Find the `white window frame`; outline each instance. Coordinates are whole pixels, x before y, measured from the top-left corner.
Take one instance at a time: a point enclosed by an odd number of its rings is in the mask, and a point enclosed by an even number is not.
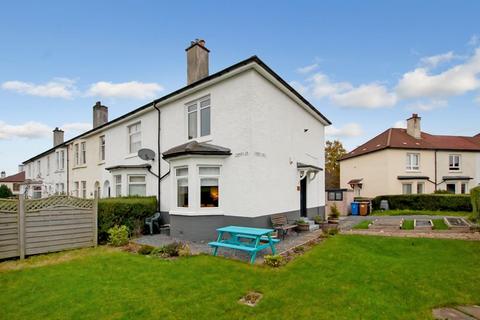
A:
[[[221,187],[220,186],[221,167],[218,165],[198,165],[197,171],[198,175],[198,205],[200,209],[205,210],[212,210],[220,208],[221,199],[220,194]],[[216,207],[202,207],[201,200],[201,195],[202,179],[216,179],[217,181],[217,185],[219,193],[218,196],[218,206]],[[200,172],[202,168],[218,168],[218,174],[201,174]]]
[[[62,170],[63,172],[65,165],[65,150],[61,150],[60,153],[60,170]]]
[[[449,166],[449,171],[454,172],[461,172],[461,164],[462,158],[460,154],[449,154],[448,160]],[[458,159],[458,166],[451,165],[455,163],[454,159],[455,159],[456,156]],[[453,159],[453,161],[450,160]]]
[[[80,161],[82,165],[85,165],[86,163],[86,141],[84,141],[80,143]]]
[[[78,198],[79,196],[80,183],[77,181],[75,182],[74,183],[74,196]]]
[[[86,181],[81,181],[81,188],[82,194],[82,198],[87,198],[87,186]]]
[[[128,195],[131,196],[130,190],[130,186],[133,185],[144,185],[145,187],[145,197],[147,194],[147,179],[146,175],[142,174],[129,174],[131,175],[127,175],[127,187]],[[133,177],[142,177],[144,178],[144,182],[143,183],[135,182],[131,182],[131,178]]]
[[[423,182],[417,182],[416,189],[416,193],[419,194],[425,194],[425,183]],[[421,186],[422,190],[422,192],[419,192],[419,186]]]
[[[103,135],[99,137],[99,162],[104,162],[105,160],[106,143],[105,142],[105,135]]]
[[[138,150],[142,148],[142,125],[141,121],[139,121],[134,123],[127,126],[127,130],[128,142],[127,147],[128,145],[128,152],[130,155],[137,154]],[[132,148],[132,137],[138,134],[139,138],[139,146],[137,151]],[[133,127],[137,127],[138,125],[138,130],[134,132],[130,132]]]
[[[47,168],[46,175],[48,176],[50,172],[50,155],[48,155],[47,158]]]
[[[191,207],[191,194],[190,179],[189,174],[191,169],[187,166],[180,166],[174,168],[175,176],[175,193],[174,191],[175,197],[175,207],[179,209],[183,209]],[[178,206],[178,196],[179,198],[178,189],[179,186],[178,183],[179,180],[183,180],[186,179],[187,183],[187,206],[181,206],[183,207]],[[183,170],[181,169],[186,169],[187,171],[186,175],[178,175],[178,170]]]
[[[122,175],[120,174],[116,175],[114,175],[114,179],[115,193],[115,197],[121,197],[122,195]]]
[[[37,163],[37,176],[41,177],[41,160],[38,160]]]
[[[406,171],[412,171],[416,172],[420,171],[420,161],[421,161],[420,157],[420,153],[407,153],[406,156]],[[416,156],[417,160],[417,164],[415,165],[413,160]]]
[[[463,194],[467,194],[469,193],[468,186],[468,182],[461,182],[460,185],[460,193]]]
[[[78,166],[80,165],[80,148],[79,143],[76,143],[74,146],[74,153],[75,161],[75,165]]]
[[[413,194],[413,183],[402,183],[402,194],[404,195],[408,195]],[[405,189],[403,189],[407,186],[410,186],[410,192],[405,192]]]
[[[185,105],[186,115],[186,132],[187,140],[192,140],[201,138],[206,139],[212,135],[212,106],[210,95],[208,95],[203,97],[196,100],[190,102]],[[202,135],[201,128],[202,112],[200,111],[210,108],[209,117],[209,133]],[[195,136],[190,136],[189,127],[189,117],[191,113],[196,113],[196,129]],[[201,107],[201,102],[209,101],[208,105]],[[195,109],[189,110],[192,106]]]

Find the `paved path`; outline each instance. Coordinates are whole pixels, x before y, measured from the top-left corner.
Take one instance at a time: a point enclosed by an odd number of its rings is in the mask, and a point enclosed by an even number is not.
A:
[[[473,305],[475,306],[459,306],[451,308],[441,308],[433,309],[432,314],[435,319],[448,320],[480,320],[480,306]]]
[[[402,218],[406,220],[421,219],[427,219],[431,220],[436,219],[442,219],[445,217],[452,217],[450,216],[443,216],[437,215],[433,216],[425,215],[410,215],[388,216],[380,216],[371,215],[367,216],[352,216],[340,217],[340,221],[339,226],[340,230],[349,230],[362,221],[367,220],[373,220],[378,219],[382,220],[397,219]]]

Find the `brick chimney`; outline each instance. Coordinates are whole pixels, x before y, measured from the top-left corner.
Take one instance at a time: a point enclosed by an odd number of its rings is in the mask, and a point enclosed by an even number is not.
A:
[[[102,105],[100,101],[97,101],[95,105],[93,107],[93,128],[96,128],[108,122],[108,107]]]
[[[205,46],[205,41],[197,39],[194,41],[192,41],[190,46],[186,49],[187,55],[187,85],[188,85],[208,76],[209,74],[209,50]]]
[[[55,147],[63,143],[64,141],[64,131],[56,127],[53,131],[53,146]]]
[[[407,120],[407,134],[408,134],[416,139],[421,139],[421,117],[417,116],[419,115],[415,113],[408,119]]]

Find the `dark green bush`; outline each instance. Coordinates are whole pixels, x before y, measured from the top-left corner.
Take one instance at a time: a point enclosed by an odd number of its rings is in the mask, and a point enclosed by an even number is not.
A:
[[[158,248],[155,248],[150,254],[155,255],[163,258],[174,257],[183,256],[187,256],[191,254],[189,246],[187,244],[180,242],[175,242],[168,244]]]
[[[470,190],[471,199],[472,209],[473,209],[472,220],[476,221],[480,221],[480,186],[478,186]]]
[[[380,204],[381,200],[387,200],[389,204],[389,208],[393,210],[418,210],[441,211],[472,211],[472,207],[469,195],[439,194],[413,194],[411,195],[393,195],[379,196],[373,199],[372,203],[374,210],[380,209]]]
[[[148,255],[152,253],[152,252],[155,248],[153,246],[147,245],[143,245],[139,248],[138,252],[139,254],[144,255]]]
[[[0,185],[0,198],[9,198],[13,196],[13,194],[11,190],[5,185]]]
[[[116,198],[100,199],[98,205],[98,238],[100,243],[105,243],[108,238],[108,230],[115,226],[122,225],[126,225],[131,235],[138,235],[143,231],[145,218],[154,214],[156,210],[156,197],[123,197],[121,198]]]

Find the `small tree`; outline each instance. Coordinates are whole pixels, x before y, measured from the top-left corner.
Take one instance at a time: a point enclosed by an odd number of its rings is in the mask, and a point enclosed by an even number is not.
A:
[[[472,205],[473,211],[473,220],[475,221],[479,221],[480,219],[480,186],[478,186],[470,190],[470,192]]]
[[[337,140],[332,141],[327,141],[325,148],[325,164],[326,186],[327,189],[332,188],[339,188],[340,184],[340,165],[338,161],[342,156],[346,154],[346,151],[341,142]]]
[[[1,185],[0,188],[0,198],[8,198],[13,196],[13,194],[11,190],[5,185]]]

